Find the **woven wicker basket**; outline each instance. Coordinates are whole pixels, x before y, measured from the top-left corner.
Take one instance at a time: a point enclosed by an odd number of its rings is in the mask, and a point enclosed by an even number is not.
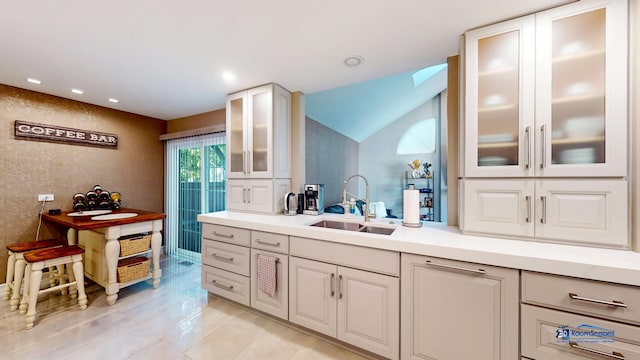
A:
[[[120,257],[122,257],[146,251],[149,249],[150,245],[151,235],[149,234],[141,234],[139,235],[131,236],[124,238],[119,239],[120,245]]]
[[[133,257],[131,258],[123,259],[118,262],[117,273],[117,280],[119,283],[123,283],[143,277],[147,276],[149,272],[150,259],[146,257]]]

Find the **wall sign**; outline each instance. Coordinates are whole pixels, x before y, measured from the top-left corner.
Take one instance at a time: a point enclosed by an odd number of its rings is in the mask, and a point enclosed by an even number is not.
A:
[[[113,134],[69,128],[44,124],[33,123],[15,120],[15,139],[35,140],[61,142],[80,145],[104,147],[113,148],[117,148],[118,140],[117,135]]]

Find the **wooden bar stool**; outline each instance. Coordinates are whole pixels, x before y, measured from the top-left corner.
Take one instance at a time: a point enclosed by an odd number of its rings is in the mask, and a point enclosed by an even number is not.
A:
[[[69,287],[72,294],[74,285],[78,292],[78,303],[82,311],[87,308],[87,299],[84,287],[84,273],[82,256],[85,250],[76,245],[70,246],[38,250],[24,253],[24,259],[26,263],[26,271],[24,293],[20,305],[20,314],[26,313],[25,321],[26,329],[32,329],[36,316],[36,307],[39,294],[43,294],[49,292],[68,287]],[[75,277],[75,282],[69,273],[70,281],[56,286],[40,290],[40,284],[42,277],[42,269],[46,267],[58,266],[72,263],[73,274]]]
[[[65,241],[58,239],[49,239],[8,245],[7,248],[8,252],[8,258],[6,276],[6,287],[3,296],[4,300],[10,300],[10,307],[11,311],[17,310],[21,299],[21,287],[26,264],[24,259],[23,254],[29,251],[44,249],[49,248],[61,247],[65,245]]]

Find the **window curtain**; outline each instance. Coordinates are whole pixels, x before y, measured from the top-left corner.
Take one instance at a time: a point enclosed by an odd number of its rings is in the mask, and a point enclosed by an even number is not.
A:
[[[165,143],[165,212],[167,216],[165,222],[165,243],[167,256],[179,257],[192,262],[199,263],[201,247],[201,227],[196,218],[199,213],[221,211],[226,209],[225,197],[226,180],[225,161],[226,148],[225,141],[225,133],[216,133],[168,140]]]

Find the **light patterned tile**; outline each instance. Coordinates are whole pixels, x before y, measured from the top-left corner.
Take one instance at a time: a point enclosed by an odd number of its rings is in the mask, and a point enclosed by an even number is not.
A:
[[[222,359],[226,360],[263,359],[283,360],[318,359],[364,359],[356,354],[228,301],[210,295],[200,287],[200,265],[186,266],[172,258],[163,258],[161,266],[163,274],[160,286],[155,290],[148,281],[122,289],[115,305],[108,305],[103,287],[87,281],[88,308],[84,311],[79,310],[75,299],[60,295],[43,296],[39,299],[37,320],[33,330],[24,330],[24,317],[17,312],[9,311],[9,301],[0,301],[0,358],[14,359],[81,360],[100,359]]]

